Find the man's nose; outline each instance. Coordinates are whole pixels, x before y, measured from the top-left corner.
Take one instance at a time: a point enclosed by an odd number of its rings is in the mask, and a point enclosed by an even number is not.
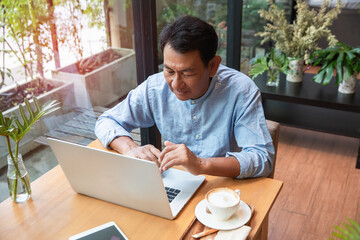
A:
[[[181,75],[182,74],[176,73],[174,76],[172,84],[173,89],[174,88],[181,88],[181,87],[183,84],[182,78]]]

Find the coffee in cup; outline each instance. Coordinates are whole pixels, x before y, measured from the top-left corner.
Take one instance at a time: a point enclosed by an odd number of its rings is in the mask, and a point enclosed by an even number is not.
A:
[[[215,219],[222,221],[228,220],[237,210],[240,203],[240,190],[234,190],[227,188],[217,188],[210,190],[206,195],[206,199],[208,206],[208,208],[211,213]]]

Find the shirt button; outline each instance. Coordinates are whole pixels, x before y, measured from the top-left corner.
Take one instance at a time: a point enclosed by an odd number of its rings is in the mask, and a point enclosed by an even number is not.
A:
[[[197,118],[197,116],[193,116],[193,119],[196,120]]]
[[[191,104],[195,104],[195,101],[191,101]]]
[[[195,138],[197,139],[201,136],[198,135],[196,135]]]

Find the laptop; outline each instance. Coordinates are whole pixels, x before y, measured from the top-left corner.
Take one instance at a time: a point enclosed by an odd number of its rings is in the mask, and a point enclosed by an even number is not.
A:
[[[153,162],[135,158],[111,152],[80,145],[52,138],[47,139],[68,181],[75,192],[130,208],[168,219],[174,219],[183,208],[205,179],[204,175],[194,176],[188,172],[172,168],[161,173],[157,165]]]

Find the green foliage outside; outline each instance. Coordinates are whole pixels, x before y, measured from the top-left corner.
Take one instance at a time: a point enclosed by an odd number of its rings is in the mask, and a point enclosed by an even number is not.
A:
[[[24,68],[26,78],[34,79],[35,74],[43,76],[44,72],[43,65],[53,59],[57,62],[55,45],[60,45],[68,48],[70,52],[75,53],[79,60],[83,55],[83,50],[82,41],[79,35],[83,27],[82,22],[82,17],[87,16],[90,20],[88,25],[102,28],[105,26],[103,0],[88,0],[84,1],[72,0],[2,0],[0,16],[2,31],[7,34],[0,39],[2,47],[6,46],[11,51],[1,51],[2,54],[10,54],[14,55],[16,59]],[[0,85],[0,89],[4,82],[5,75],[9,76],[12,73],[8,71],[9,67],[5,63],[1,68],[1,72],[2,80]],[[61,11],[57,12],[55,11],[61,7]]]
[[[44,24],[48,18],[47,15],[46,5],[41,2],[43,1],[35,0],[37,1],[21,0],[16,1],[10,0],[3,0],[2,3],[1,15],[0,16],[2,20],[2,27],[7,29],[7,34],[1,39],[10,49],[17,59],[24,67],[26,76],[34,77],[34,65],[38,59],[40,65],[47,59],[41,48],[49,45],[49,37],[44,36],[40,38],[41,32],[45,31]],[[14,42],[13,44],[9,38],[11,38]],[[36,54],[40,54],[37,59]],[[15,50],[17,48],[20,50]]]
[[[180,16],[185,15],[190,15],[195,16],[206,21],[213,26],[217,32],[219,36],[219,48],[218,53],[224,60],[226,56],[226,35],[227,31],[226,27],[227,15],[227,0],[217,1],[217,3],[209,3],[206,1],[184,0],[179,2],[177,1],[169,1],[170,3],[163,6],[157,18],[157,30],[159,35],[162,29],[168,24],[176,19]],[[208,12],[207,10],[211,4],[216,7],[214,12]],[[161,62],[163,57],[161,52],[159,48],[158,57]]]
[[[265,26],[266,22],[263,18],[261,18],[258,12],[261,9],[266,9],[268,5],[268,1],[266,0],[245,0],[243,4],[243,13],[242,18],[243,20],[242,25],[242,29],[245,30],[253,30],[256,32],[262,31],[264,24]]]

